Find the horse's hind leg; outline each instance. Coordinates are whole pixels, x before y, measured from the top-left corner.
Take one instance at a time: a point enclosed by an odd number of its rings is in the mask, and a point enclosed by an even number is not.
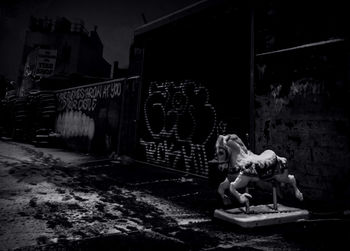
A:
[[[296,180],[294,176],[288,173],[288,170],[283,170],[285,171],[281,174],[276,175],[275,178],[278,182],[286,183],[292,185],[296,198],[300,200],[301,202],[303,199],[303,195],[298,188],[296,184]]]

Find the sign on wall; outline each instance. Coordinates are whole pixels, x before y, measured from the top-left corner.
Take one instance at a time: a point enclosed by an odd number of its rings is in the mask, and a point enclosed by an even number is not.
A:
[[[36,63],[36,75],[40,76],[41,77],[47,77],[51,76],[54,72],[55,68],[57,54],[57,50],[39,49],[38,51]]]

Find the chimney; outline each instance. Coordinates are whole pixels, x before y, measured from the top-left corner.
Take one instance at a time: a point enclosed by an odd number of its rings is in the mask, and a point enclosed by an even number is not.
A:
[[[118,61],[114,61],[113,70],[113,74],[112,78],[114,79],[118,78],[119,70],[119,63]]]

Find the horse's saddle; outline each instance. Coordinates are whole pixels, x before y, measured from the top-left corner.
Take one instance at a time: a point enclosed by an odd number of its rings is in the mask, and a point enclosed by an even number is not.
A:
[[[267,150],[262,153],[258,155],[251,153],[248,158],[250,160],[245,161],[245,165],[239,167],[239,171],[245,175],[250,176],[257,177],[264,180],[272,178],[274,175],[283,173],[286,168],[286,164],[287,160],[284,158],[278,156],[271,150]]]

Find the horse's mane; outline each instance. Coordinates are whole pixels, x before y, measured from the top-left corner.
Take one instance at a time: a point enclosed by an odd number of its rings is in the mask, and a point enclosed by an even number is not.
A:
[[[254,153],[247,149],[247,148],[240,138],[237,135],[233,134],[228,136],[226,141],[226,145],[232,149],[232,147],[236,147],[236,149],[238,145],[239,151],[234,151],[237,153],[235,157],[236,158],[231,158],[231,160],[235,160],[235,163],[231,163],[238,168],[243,168],[252,165],[252,164],[260,166],[272,165],[276,160],[282,165],[286,166],[286,159],[280,157],[276,155],[276,153],[271,150],[266,150],[262,153],[258,155]],[[229,141],[233,140],[236,144],[236,146],[235,146],[231,143],[230,145]],[[234,152],[233,150],[232,153]]]
[[[236,168],[241,167],[243,167],[249,164],[253,161],[255,154],[248,150],[246,146],[240,138],[235,134],[234,134],[227,135],[227,136],[225,144],[232,149],[233,146],[232,143],[230,145],[230,141],[231,141],[235,142],[239,149],[238,153],[235,159],[236,160],[235,163],[232,163]]]
[[[230,140],[232,140],[236,142],[240,147],[243,151],[244,153],[248,154],[248,152],[249,152],[247,148],[241,139],[235,134],[230,134],[227,140],[227,142]]]

